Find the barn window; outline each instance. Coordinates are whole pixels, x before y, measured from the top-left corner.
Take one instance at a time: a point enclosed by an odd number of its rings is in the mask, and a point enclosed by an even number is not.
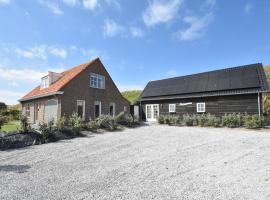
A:
[[[25,115],[28,117],[30,117],[30,104],[27,104],[26,106]]]
[[[174,104],[169,104],[169,111],[170,113],[174,113],[176,109],[176,105]]]
[[[197,103],[197,111],[198,113],[202,113],[205,112],[205,103]]]

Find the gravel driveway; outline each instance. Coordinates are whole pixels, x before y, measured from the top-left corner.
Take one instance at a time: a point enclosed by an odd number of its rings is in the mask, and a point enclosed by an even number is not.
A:
[[[241,129],[222,129],[173,127],[153,125],[117,132],[92,135],[91,137],[74,139],[16,150],[0,152],[0,199],[39,199],[110,199],[114,200],[119,199],[127,200],[132,199],[158,199],[162,200],[171,199],[177,200],[182,199],[232,199],[239,200],[243,199],[270,200],[270,131],[253,131]]]

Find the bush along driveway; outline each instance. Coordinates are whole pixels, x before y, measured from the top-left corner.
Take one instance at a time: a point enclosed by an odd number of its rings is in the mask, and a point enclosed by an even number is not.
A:
[[[265,200],[270,200],[270,172],[269,168],[270,152],[270,134],[267,129],[258,131],[244,129],[183,127],[166,126],[162,125],[152,125],[102,134],[95,134],[90,137],[77,138],[18,150],[4,151],[0,153],[0,199],[4,200],[21,199],[40,199],[78,199],[101,200],[107,199],[144,200],[153,199],[157,200],[186,199],[252,200],[256,199]]]
[[[100,132],[99,128],[104,131],[116,131],[125,127],[132,127],[140,125],[138,122],[135,122],[131,115],[126,113],[121,113],[115,117],[112,117],[108,115],[102,115],[95,120],[89,120],[88,122],[84,122],[75,112],[69,119],[62,117],[56,121],[52,121],[34,126],[38,130],[34,130],[30,126],[27,121],[27,117],[21,115],[21,125],[20,127],[21,131],[9,132],[0,132],[0,150],[5,150],[9,149],[27,147],[27,146],[36,145],[47,143],[54,142],[61,140],[69,139],[77,137],[84,137],[92,133]],[[81,134],[83,130],[85,134]]]

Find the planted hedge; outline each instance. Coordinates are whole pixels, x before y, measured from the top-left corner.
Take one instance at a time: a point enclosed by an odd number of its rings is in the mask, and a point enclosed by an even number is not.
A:
[[[251,115],[235,113],[231,113],[233,114],[226,114],[222,117],[218,117],[214,115],[208,114],[195,114],[191,115],[187,114],[184,114],[182,120],[180,120],[180,117],[176,115],[160,115],[158,119],[158,123],[160,124],[177,125],[192,126],[209,127],[226,127],[231,128],[244,127],[250,129],[263,128],[264,126],[264,117],[262,117],[258,115]]]

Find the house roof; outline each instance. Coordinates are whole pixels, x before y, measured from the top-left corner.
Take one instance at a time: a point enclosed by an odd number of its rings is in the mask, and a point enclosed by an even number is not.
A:
[[[83,71],[89,67],[98,60],[99,60],[99,58],[95,58],[95,59],[80,65],[72,68],[61,73],[62,75],[62,77],[52,84],[47,88],[42,89],[41,90],[40,85],[35,88],[21,99],[20,100],[21,102],[26,101],[32,99],[48,96],[56,94],[61,94],[61,89],[65,86],[78,75]]]
[[[269,87],[267,82],[265,73],[263,67],[262,63],[256,63],[258,64],[253,64],[229,68],[207,72],[184,76],[160,80],[154,81],[149,82],[143,91],[140,97],[140,100],[168,99],[169,98],[187,98],[207,96],[228,95],[248,93],[255,93],[265,91],[269,91]]]

